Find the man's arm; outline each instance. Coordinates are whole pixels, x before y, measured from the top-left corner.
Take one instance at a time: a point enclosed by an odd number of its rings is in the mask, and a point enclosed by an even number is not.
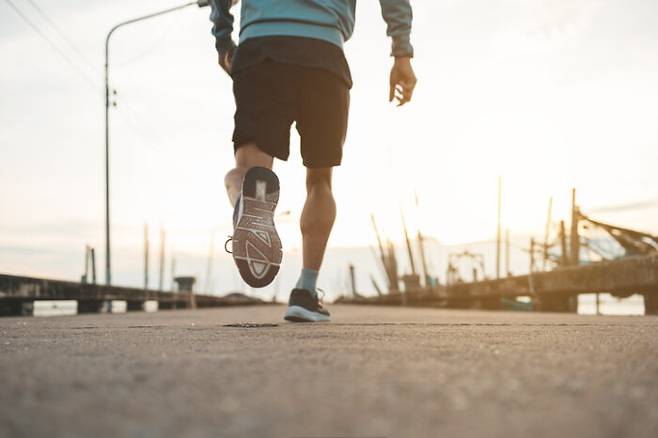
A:
[[[387,24],[387,35],[392,38],[392,45],[391,56],[395,56],[395,62],[390,75],[389,101],[393,101],[394,98],[398,100],[398,107],[410,101],[417,81],[410,60],[414,54],[410,39],[413,15],[411,6],[408,0],[380,0],[383,17]]]
[[[412,17],[413,19],[412,9],[409,0],[380,0],[382,15],[387,25],[387,35],[392,38],[392,47],[391,56],[398,57],[413,57],[413,48],[410,42],[410,36],[412,25]]]
[[[215,46],[217,50],[219,63],[222,68],[230,74],[231,60],[236,46],[232,39],[232,35],[234,18],[230,12],[230,8],[233,4],[232,0],[211,0],[211,10],[210,19],[213,23],[212,32],[216,40]]]

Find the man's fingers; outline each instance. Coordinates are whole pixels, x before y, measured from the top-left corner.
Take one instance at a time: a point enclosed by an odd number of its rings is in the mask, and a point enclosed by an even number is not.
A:
[[[413,94],[415,88],[416,82],[415,78],[411,78],[407,80],[391,80],[390,84],[389,95],[389,102],[392,102],[394,99],[397,103],[397,106],[401,106],[411,101]]]
[[[401,106],[405,104],[410,101],[411,97],[411,96],[405,93],[396,93],[395,99],[396,99],[397,106]]]
[[[397,85],[395,88],[395,93],[394,97],[397,102],[397,106],[401,106],[407,103],[411,100],[413,93],[413,87],[406,86],[402,85]]]
[[[400,105],[402,105],[410,101],[411,101],[415,87],[416,83],[415,79],[412,79],[414,80],[403,82],[401,82],[401,87],[403,91],[404,98]]]

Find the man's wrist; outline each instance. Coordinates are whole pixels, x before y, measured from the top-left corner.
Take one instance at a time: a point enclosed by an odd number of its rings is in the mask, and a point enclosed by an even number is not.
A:
[[[228,53],[233,52],[237,46],[235,44],[231,39],[228,40],[217,40],[216,44],[215,45],[216,49],[220,56],[225,56],[227,52]]]

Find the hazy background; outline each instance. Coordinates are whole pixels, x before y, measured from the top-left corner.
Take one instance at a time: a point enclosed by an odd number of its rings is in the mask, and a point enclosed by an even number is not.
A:
[[[343,291],[349,262],[356,263],[360,289],[372,290],[367,276],[378,273],[368,246],[375,242],[368,215],[373,211],[386,238],[401,240],[400,208],[404,208],[412,233],[419,227],[431,239],[430,266],[443,278],[447,252],[470,247],[488,255],[487,270],[492,273],[497,175],[504,177],[504,225],[513,232],[512,268],[517,273],[528,269],[527,255],[521,251],[530,235],[542,236],[548,197],[555,196],[554,216],[567,218],[570,188],[575,185],[583,211],[605,221],[658,234],[658,3],[654,0],[415,0],[413,39],[419,83],[412,103],[400,110],[386,103],[390,45],[377,1],[358,2],[356,31],[346,50],[354,78],[350,124],[343,165],[334,174],[339,213],[320,283],[333,294]],[[222,177],[232,163],[231,131],[234,106],[229,78],[217,67],[208,9],[191,8],[118,30],[111,43],[112,85],[117,91],[118,108],[112,112],[113,281],[117,284],[142,285],[142,224],[150,223],[152,248],[151,286],[156,286],[158,227],[167,229],[167,258],[175,252],[178,274],[198,274],[201,286],[218,293],[243,287],[222,248],[232,214],[223,190]],[[101,73],[105,33],[118,21],[182,3],[168,0],[33,0],[45,17],[26,0],[11,0],[67,56],[69,62],[8,6],[7,0],[0,2],[0,271],[77,280],[82,272],[84,245],[97,247],[99,275],[103,279],[103,93]],[[298,220],[304,196],[304,173],[294,135],[290,162],[275,164],[283,186],[279,211],[292,211],[280,226],[286,252],[280,281],[256,294],[284,299],[300,267]],[[217,254],[210,280],[205,278],[208,249],[214,233]],[[606,208],[635,203],[643,205],[628,209]],[[400,251],[403,271],[407,264]]]

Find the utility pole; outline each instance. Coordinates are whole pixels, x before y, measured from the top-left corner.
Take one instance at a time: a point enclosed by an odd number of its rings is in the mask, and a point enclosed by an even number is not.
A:
[[[182,9],[194,5],[200,7],[205,7],[210,5],[210,0],[196,0],[185,4],[142,16],[119,23],[110,29],[106,36],[105,43],[105,54],[104,71],[105,93],[104,105],[105,117],[105,146],[104,155],[105,161],[104,165],[105,185],[105,281],[106,285],[110,286],[112,281],[111,266],[111,226],[110,203],[110,106],[116,106],[116,101],[110,102],[110,95],[116,95],[116,90],[111,91],[110,80],[109,57],[110,39],[114,32],[121,27]]]
[[[502,201],[502,177],[498,177],[498,191],[497,214],[497,226],[496,249],[496,279],[500,279],[501,255],[501,244],[502,234],[501,223]]]

